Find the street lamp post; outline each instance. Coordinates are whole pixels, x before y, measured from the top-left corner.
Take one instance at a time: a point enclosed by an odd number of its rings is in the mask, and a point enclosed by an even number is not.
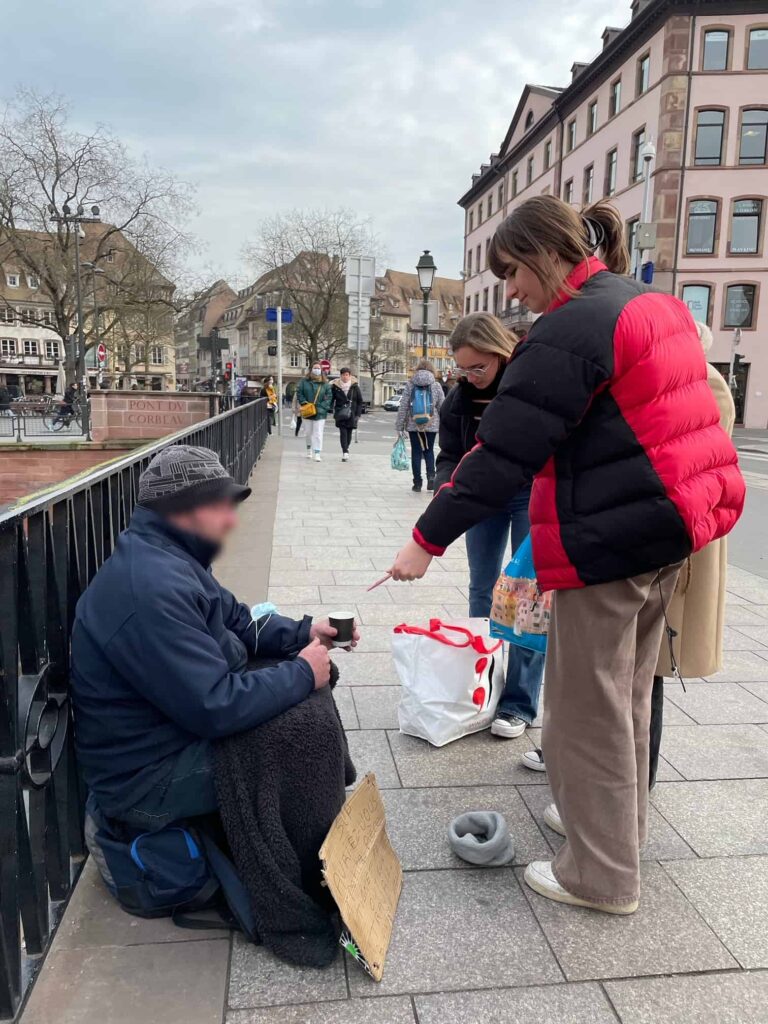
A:
[[[419,258],[416,268],[419,284],[423,294],[422,315],[422,354],[424,358],[428,358],[428,331],[429,299],[437,269],[433,258],[429,250],[425,250]]]
[[[96,279],[97,275],[104,275],[105,271],[97,266],[95,262],[85,261],[80,265],[85,269],[90,270],[92,283],[93,307],[93,328],[94,346],[97,352],[97,362],[98,360],[98,348],[100,340],[99,333],[99,313],[96,288]],[[102,382],[102,372],[101,365],[99,365],[97,375],[97,381],[100,386]]]
[[[85,360],[85,341],[83,327],[82,292],[80,250],[80,234],[83,223],[100,223],[100,211],[97,205],[90,206],[90,215],[86,215],[84,207],[79,204],[74,214],[69,204],[64,204],[60,214],[53,205],[49,205],[50,219],[58,224],[75,225],[75,258],[76,294],[78,325],[78,347],[76,365],[76,373],[80,382],[80,395],[83,429],[87,440],[92,440],[90,429],[90,411],[88,399],[87,375]]]
[[[643,145],[641,152],[643,163],[643,178],[642,221],[643,225],[649,225],[651,218],[651,180],[652,164],[656,157],[656,148],[650,140]],[[642,268],[647,250],[643,249],[635,254],[630,254],[635,260],[635,276],[637,280],[642,280]]]

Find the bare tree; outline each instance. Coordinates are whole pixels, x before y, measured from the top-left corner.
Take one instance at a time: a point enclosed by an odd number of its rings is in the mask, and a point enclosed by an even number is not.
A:
[[[402,373],[405,369],[407,358],[406,345],[404,339],[388,337],[383,334],[381,318],[376,316],[371,322],[371,328],[368,348],[361,351],[361,361],[360,372],[370,376],[373,395],[375,387],[375,381],[389,373]]]
[[[345,292],[345,262],[351,256],[376,255],[380,247],[368,224],[346,208],[333,211],[311,210],[294,210],[271,217],[260,225],[255,241],[245,248],[244,255],[261,274],[260,291],[274,293],[277,301],[293,310],[293,325],[285,331],[284,341],[288,351],[303,354],[311,363],[320,358],[330,359],[347,348],[347,298]]]
[[[192,241],[181,225],[191,209],[190,189],[169,174],[132,159],[118,139],[103,125],[86,134],[69,127],[67,106],[61,99],[21,90],[5,108],[0,125],[0,263],[13,263],[38,282],[39,294],[49,302],[54,313],[49,327],[65,342],[68,377],[73,375],[71,352],[66,343],[76,328],[75,233],[80,227],[61,218],[65,208],[99,206],[104,223],[86,225],[81,237],[81,257],[105,272],[89,281],[87,271],[82,276],[86,313],[83,325],[87,349],[95,342],[93,307],[97,303],[102,316],[99,337],[110,347],[113,337],[125,337],[126,325],[142,311],[164,305],[170,314],[174,310],[172,282]]]

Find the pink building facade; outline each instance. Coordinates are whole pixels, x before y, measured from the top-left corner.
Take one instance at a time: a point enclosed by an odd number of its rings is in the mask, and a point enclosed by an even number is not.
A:
[[[676,294],[688,304],[695,318],[709,323],[715,339],[709,358],[727,375],[733,351],[738,352],[735,395],[739,420],[749,427],[768,427],[768,258],[765,239],[768,210],[768,0],[717,0],[685,3],[672,0],[635,0],[628,26],[604,30],[602,51],[589,65],[574,64],[568,87],[526,86],[501,147],[480,170],[460,202],[465,211],[465,312],[488,308],[515,328],[525,330],[533,318],[524,308],[506,306],[502,285],[487,268],[486,251],[497,225],[517,204],[534,195],[552,193],[578,206],[608,195],[625,220],[628,243],[637,265],[642,258],[634,243],[643,212],[646,143],[656,147],[649,178],[649,220],[656,225],[656,247],[641,254],[654,264],[654,286]]]

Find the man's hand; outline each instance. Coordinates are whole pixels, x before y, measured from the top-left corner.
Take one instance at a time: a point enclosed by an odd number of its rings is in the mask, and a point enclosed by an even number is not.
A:
[[[424,576],[432,560],[432,556],[412,539],[399,552],[390,570],[393,580],[408,581],[419,579]]]
[[[333,648],[333,641],[337,633],[336,629],[330,625],[328,619],[324,619],[312,624],[310,631],[310,638],[317,639],[328,649]],[[353,637],[351,647],[355,647],[361,638],[356,624],[353,630]]]
[[[315,683],[314,689],[318,689],[328,685],[330,678],[330,668],[331,664],[328,650],[316,636],[309,645],[299,652],[298,657],[306,661],[310,666],[313,672]]]

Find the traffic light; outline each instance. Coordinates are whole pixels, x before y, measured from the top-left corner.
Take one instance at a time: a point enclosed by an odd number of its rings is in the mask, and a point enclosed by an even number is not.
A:
[[[232,372],[233,366],[232,362],[227,362],[225,365],[225,370],[224,377],[225,381],[229,382],[232,377]]]
[[[743,354],[736,352],[734,353],[733,368],[733,372],[734,376],[743,370]]]

